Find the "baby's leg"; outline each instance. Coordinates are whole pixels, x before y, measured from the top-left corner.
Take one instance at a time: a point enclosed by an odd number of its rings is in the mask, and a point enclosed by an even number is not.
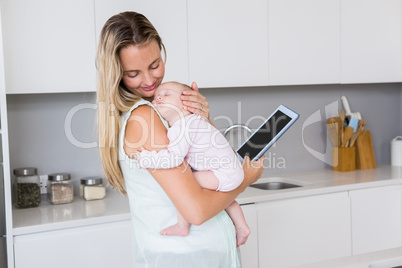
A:
[[[212,190],[217,190],[219,186],[219,181],[218,179],[212,171],[197,171],[192,173],[194,174],[194,175],[201,188]]]
[[[189,233],[190,227],[191,225],[183,218],[179,212],[177,212],[177,215],[178,221],[176,224],[164,229],[159,233],[162,235],[168,235],[187,236]],[[213,172],[209,171],[201,171],[199,172],[194,172],[195,177],[202,188],[206,188],[208,189],[215,190],[219,187],[219,182]]]
[[[234,201],[225,209],[231,218],[235,226],[236,230],[236,234],[237,246],[245,244],[250,233],[250,230],[247,224],[240,206],[236,201]],[[214,190],[218,189],[219,185],[219,181],[212,171],[199,171],[193,173],[196,179],[202,188],[211,189],[209,190]]]
[[[244,215],[240,206],[236,201],[234,201],[225,209],[231,218],[235,226],[236,230],[236,235],[237,247],[238,247],[246,243],[248,237],[250,233],[250,230],[246,222]]]
[[[174,236],[174,235],[179,236],[187,236],[189,233],[190,227],[190,223],[185,220],[179,212],[177,212],[177,216],[178,220],[177,223],[171,226],[164,229],[160,232],[161,235],[165,235]]]

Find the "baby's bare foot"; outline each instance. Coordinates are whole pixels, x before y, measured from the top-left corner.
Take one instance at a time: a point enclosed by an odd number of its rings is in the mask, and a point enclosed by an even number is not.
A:
[[[183,236],[183,237],[188,235],[189,233],[189,228],[183,227],[182,227],[178,224],[176,224],[164,229],[160,232],[161,235],[176,236]]]
[[[237,247],[238,247],[246,243],[247,239],[250,234],[250,230],[247,225],[243,227],[239,228],[236,228],[236,237]]]

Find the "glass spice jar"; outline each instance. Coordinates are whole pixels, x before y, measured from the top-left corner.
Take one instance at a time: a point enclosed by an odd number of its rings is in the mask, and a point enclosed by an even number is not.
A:
[[[15,202],[16,207],[21,208],[27,208],[38,207],[41,201],[40,179],[37,173],[37,169],[32,167],[28,168],[19,168],[12,170],[15,176],[13,185]]]
[[[88,201],[91,200],[97,200],[102,199],[105,197],[106,193],[106,189],[104,185],[103,184],[103,179],[99,177],[87,177],[81,179],[80,188],[80,196],[84,198],[84,199]]]
[[[74,198],[74,192],[70,174],[66,173],[56,173],[52,174],[49,174],[48,179],[47,191],[48,201],[55,205],[60,204],[71,203]]]

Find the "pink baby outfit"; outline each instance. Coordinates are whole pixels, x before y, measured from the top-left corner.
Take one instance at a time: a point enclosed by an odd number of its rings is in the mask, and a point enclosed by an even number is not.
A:
[[[139,166],[144,168],[165,169],[176,167],[182,163],[184,159],[194,170],[199,171],[211,170],[219,180],[218,191],[230,191],[238,187],[242,182],[244,178],[244,173],[240,161],[224,136],[214,127],[199,115],[192,114],[175,122],[168,130],[167,136],[170,142],[167,149],[162,150],[158,152],[144,150],[140,153],[139,162]]]

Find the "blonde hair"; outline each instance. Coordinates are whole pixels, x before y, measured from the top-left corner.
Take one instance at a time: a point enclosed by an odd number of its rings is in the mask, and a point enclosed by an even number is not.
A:
[[[113,16],[106,22],[101,31],[97,52],[96,63],[98,74],[97,92],[98,118],[99,144],[101,160],[103,170],[111,186],[116,189],[122,194],[126,194],[123,175],[119,163],[118,151],[119,119],[121,114],[128,111],[136,102],[140,100],[140,97],[126,89],[122,82],[123,72],[119,56],[121,49],[131,45],[144,45],[156,40],[160,49],[164,51],[166,60],[166,50],[158,33],[154,27],[144,15],[134,12],[124,12]]]

